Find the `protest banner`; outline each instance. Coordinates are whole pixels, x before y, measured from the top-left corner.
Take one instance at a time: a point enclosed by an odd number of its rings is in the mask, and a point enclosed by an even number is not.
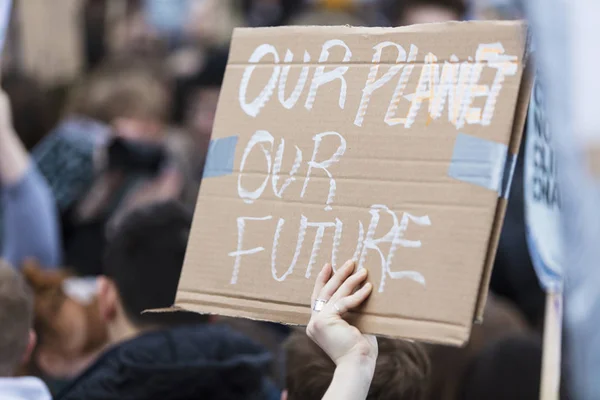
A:
[[[317,27],[285,27],[235,30],[234,37],[186,256],[173,308],[305,325],[311,313],[310,296],[316,275],[326,261],[338,268],[346,259],[354,258],[359,268],[367,268],[374,290],[366,305],[349,317],[364,332],[460,345],[468,339],[473,321],[481,318],[490,275],[531,88],[525,73],[527,31],[523,22],[470,22],[421,25],[399,28]]]

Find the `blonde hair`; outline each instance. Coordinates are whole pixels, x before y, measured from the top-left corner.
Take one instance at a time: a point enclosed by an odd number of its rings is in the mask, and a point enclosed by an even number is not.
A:
[[[160,69],[155,67],[153,63],[143,59],[119,58],[110,61],[102,65],[79,83],[71,93],[66,111],[66,115],[74,115],[92,118],[105,123],[111,123],[118,117],[137,118],[164,122],[168,119],[170,98],[168,84]]]
[[[26,352],[29,342],[29,332],[32,328],[33,320],[33,295],[29,287],[19,272],[8,264],[0,260],[0,376],[11,376],[14,372]]]

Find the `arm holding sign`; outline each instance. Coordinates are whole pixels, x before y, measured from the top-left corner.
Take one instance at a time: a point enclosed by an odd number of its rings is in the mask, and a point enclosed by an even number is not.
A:
[[[60,260],[60,241],[57,212],[52,194],[46,183],[33,164],[26,150],[14,130],[11,119],[10,101],[4,92],[0,92],[0,183],[1,207],[3,212],[2,225],[2,234],[3,240],[0,258],[4,258],[15,266],[21,265],[24,260],[29,257],[35,258],[45,266],[57,266]]]
[[[378,351],[377,339],[370,335],[364,335],[355,327],[350,325],[341,317],[349,310],[357,307],[367,299],[373,289],[371,283],[367,283],[360,287],[367,277],[367,269],[362,269],[353,274],[356,264],[352,261],[348,261],[337,272],[333,273],[331,265],[325,265],[317,278],[311,300],[313,305],[313,312],[307,328],[307,334],[332,360],[336,366],[333,380],[323,399],[366,399],[374,373]]]

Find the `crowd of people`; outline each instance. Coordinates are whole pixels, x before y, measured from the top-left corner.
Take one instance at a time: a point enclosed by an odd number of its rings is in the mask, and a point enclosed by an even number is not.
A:
[[[308,25],[342,25],[395,26],[475,18],[476,10],[460,0],[359,0],[339,1],[277,0],[123,1],[125,11],[115,22],[106,17],[111,0],[88,0],[81,16],[87,67],[77,81],[49,88],[14,67],[3,71],[0,110],[0,399],[17,400],[133,399],[296,400],[306,399],[509,400],[539,399],[544,299],[529,258],[525,235],[522,185],[523,159],[518,159],[483,322],[475,327],[464,349],[364,335],[342,318],[346,312],[360,305],[371,294],[366,272],[354,273],[355,265],[349,262],[335,272],[326,264],[315,282],[310,304],[326,300],[321,309],[314,309],[306,330],[262,322],[182,312],[147,313],[143,311],[169,307],[174,300],[228,56],[228,46],[233,26]],[[563,384],[561,398],[569,398]]]

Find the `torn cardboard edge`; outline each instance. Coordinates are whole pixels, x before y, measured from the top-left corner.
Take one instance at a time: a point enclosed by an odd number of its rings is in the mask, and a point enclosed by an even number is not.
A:
[[[208,315],[217,315],[229,317],[244,318],[259,321],[270,322],[274,320],[264,316],[266,312],[272,311],[280,314],[288,314],[290,322],[279,321],[280,324],[291,326],[307,326],[308,320],[302,319],[309,305],[288,304],[265,302],[259,299],[245,299],[243,308],[231,298],[224,295],[179,291],[175,304],[171,307],[144,311],[144,313],[166,313],[184,311],[191,311]],[[392,326],[402,334],[393,337],[426,342],[461,346],[469,339],[470,331],[465,326],[441,321],[430,321],[418,319],[403,318],[399,320],[395,318],[372,314],[360,314],[361,320],[355,324],[362,331],[363,325],[376,326]],[[354,313],[348,313],[346,319],[352,320]],[[431,333],[432,328],[436,330],[436,337],[432,338]],[[211,312],[206,312],[206,306],[211,308]]]
[[[371,36],[383,36],[390,33],[398,34],[404,32],[417,35],[452,34],[463,29],[465,25],[470,24],[476,25],[483,30],[487,29],[496,32],[497,28],[503,26],[512,26],[516,23],[520,23],[523,36],[523,42],[528,42],[528,29],[525,21],[499,21],[453,21],[412,25],[400,27],[373,27],[342,25],[324,26],[286,26],[251,28],[245,27],[234,28],[232,43],[229,55],[228,66],[269,65],[273,63],[269,58],[250,63],[246,58],[237,58],[242,52],[237,51],[237,46],[242,46],[245,39],[251,40],[255,37],[272,34],[273,29],[277,31],[277,36],[281,41],[289,37],[292,42],[297,40],[298,36],[309,41],[314,37],[319,37],[324,33],[342,40],[348,36],[362,33]],[[406,62],[398,62],[395,56],[383,53],[377,63],[378,65],[423,64],[425,54],[418,54],[414,61]],[[362,65],[369,66],[374,64],[372,59],[333,63],[343,65]],[[437,63],[441,64],[445,61],[449,61],[450,57],[437,55]],[[332,63],[313,60],[310,65],[333,65]],[[318,33],[306,28],[318,28]],[[465,61],[468,59],[459,57],[457,61]],[[526,56],[529,52],[522,53]]]
[[[510,189],[512,182],[512,173],[508,183],[506,195],[499,198],[491,234],[488,243],[488,250],[480,284],[479,294],[475,310],[474,322],[480,324],[483,322],[483,316],[487,299],[489,285],[497,251],[509,197]],[[510,141],[508,147],[509,154],[513,155],[515,160],[512,167],[513,171],[515,166],[520,147],[526,120],[533,82],[533,69],[531,64],[531,60],[527,57],[523,72],[521,79],[521,84],[514,112],[513,126]],[[527,54],[529,50],[529,46],[526,42],[525,53]]]

